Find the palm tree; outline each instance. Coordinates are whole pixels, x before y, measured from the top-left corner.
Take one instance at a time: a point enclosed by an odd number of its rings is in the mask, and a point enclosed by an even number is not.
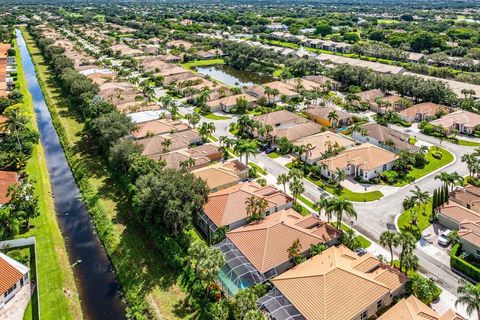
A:
[[[328,115],[328,119],[330,123],[331,128],[334,129],[336,128],[339,120],[339,117],[336,111],[334,110],[332,111],[330,111]]]
[[[246,199],[245,202],[247,217],[251,217],[256,214],[257,210],[257,197],[253,195],[252,195]]]
[[[282,173],[277,176],[277,184],[282,184],[284,189],[284,193],[286,193],[286,184],[289,182],[290,178],[286,173]]]
[[[340,168],[336,168],[334,175],[335,179],[337,182],[338,186],[340,186],[341,182],[345,180],[347,177],[347,175],[344,170]]]
[[[314,148],[312,144],[310,143],[306,143],[308,144],[303,145],[304,153],[304,162],[306,168],[306,166],[309,158],[311,154],[311,152]]]
[[[215,126],[213,122],[203,122],[198,131],[204,141],[207,141],[209,135],[213,134],[215,131]]]
[[[469,316],[475,311],[477,314],[477,319],[480,319],[480,284],[473,285],[462,279],[459,282],[459,286],[457,290],[458,297],[454,305],[462,304],[466,306],[466,310]]]
[[[361,126],[357,124],[354,124],[352,128],[352,135],[355,131],[356,132],[361,136],[364,137],[368,135],[368,130],[366,128]]]
[[[421,189],[417,186],[415,184],[415,189],[410,191],[413,194],[411,198],[413,202],[417,204],[419,207],[419,208],[423,209],[423,214],[425,214],[425,206],[428,202],[430,198],[429,196],[429,192],[427,191],[421,191]]]
[[[419,264],[419,260],[417,256],[411,252],[409,252],[405,254],[403,258],[403,265],[405,266],[405,270],[407,275],[410,270],[415,271],[418,269]]]
[[[195,127],[200,121],[200,116],[196,113],[195,112],[190,114],[185,115],[185,117],[187,120],[190,126],[195,129]]]
[[[330,202],[331,202],[333,198],[329,198],[327,197],[321,196],[319,200],[320,201],[317,201],[315,205],[317,206],[319,216],[321,216],[321,213],[323,209],[325,211],[325,215],[327,219],[327,221],[329,224],[332,217],[332,212],[330,209]]]
[[[468,168],[469,174],[469,176],[472,176],[474,173],[474,168],[476,163],[478,163],[478,161],[474,154],[466,154],[462,156],[461,161],[466,163]]]
[[[294,197],[293,202],[295,205],[297,203],[297,199],[299,195],[303,193],[305,190],[304,184],[302,179],[297,177],[292,177],[294,178],[290,181],[289,188],[293,196]]]
[[[390,264],[393,265],[393,247],[395,246],[396,242],[396,234],[392,232],[388,231],[384,231],[380,236],[379,243],[384,247],[388,247],[390,252],[391,259],[390,260]]]
[[[337,220],[337,228],[340,229],[343,216],[343,214],[347,214],[350,218],[353,218],[357,219],[357,214],[354,208],[352,202],[348,201],[341,197],[335,197],[330,203],[328,210],[336,214]]]
[[[28,118],[22,113],[19,107],[14,107],[16,108],[8,109],[3,113],[7,118],[3,123],[1,127],[3,131],[13,134],[16,138],[18,145],[19,151],[23,153],[22,142],[20,137],[20,133],[25,130],[28,122]]]
[[[413,252],[414,249],[416,244],[416,240],[412,234],[405,232],[401,232],[403,233],[398,233],[396,236],[395,246],[401,246],[400,260],[400,264],[399,265],[400,271],[402,271],[404,260],[405,255],[409,253]]]
[[[241,139],[243,140],[239,140],[235,143],[234,150],[234,151],[240,155],[240,158],[245,155],[245,163],[248,167],[248,165],[249,156],[252,156],[256,154],[258,150],[257,144],[257,140],[249,140]]]
[[[453,187],[458,184],[461,183],[463,184],[463,177],[456,172],[449,174],[451,173],[445,172],[441,172],[441,173],[435,176],[435,180],[439,180],[443,182],[445,187],[448,189],[451,188],[453,191]]]
[[[169,138],[163,140],[161,144],[163,148],[162,147],[162,152],[165,153],[167,153],[169,150],[169,148],[172,143],[171,139],[167,139]]]

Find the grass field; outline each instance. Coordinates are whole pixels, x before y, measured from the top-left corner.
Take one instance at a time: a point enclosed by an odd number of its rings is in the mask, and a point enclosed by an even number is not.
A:
[[[456,143],[462,146],[470,146],[475,147],[480,146],[480,143],[478,142],[466,140],[460,139],[458,139],[458,143]]]
[[[278,158],[282,156],[276,152],[272,152],[268,154],[268,157],[272,159]]]
[[[38,204],[40,215],[31,221],[32,228],[26,233],[17,237],[24,237],[35,236],[37,243],[37,258],[38,268],[37,279],[40,289],[40,302],[42,318],[47,319],[82,319],[82,313],[79,299],[73,275],[68,258],[63,238],[57,224],[49,177],[43,147],[39,144],[34,147],[33,154],[27,165],[26,170],[30,177],[36,181],[35,190],[39,198]],[[16,48],[17,71],[19,88],[23,95],[25,111],[32,119],[31,126],[36,129],[37,127],[32,98],[28,90],[27,83],[24,73],[18,48]],[[37,319],[34,311],[36,307],[36,301],[34,298],[30,303],[23,319]]]
[[[305,178],[321,188],[332,194],[337,196],[341,196],[345,199],[350,201],[359,202],[368,202],[377,200],[383,197],[383,193],[379,191],[373,191],[360,193],[352,191],[346,188],[342,188],[341,190],[337,190],[333,188],[326,186],[324,182],[321,179],[317,180],[309,176]]]
[[[432,209],[432,204],[430,200],[429,203],[425,206],[426,216],[421,212],[418,213],[418,222],[417,226],[412,226],[410,223],[410,216],[411,210],[417,210],[417,207],[407,210],[399,217],[398,222],[398,226],[401,231],[411,233],[418,241],[421,237],[422,231],[429,227],[431,224],[429,221],[429,214]]]
[[[406,185],[412,181],[416,180],[444,166],[450,163],[454,160],[454,156],[448,151],[442,148],[437,148],[436,150],[442,153],[442,159],[437,159],[432,156],[433,149],[429,150],[425,157],[427,164],[422,168],[414,168],[406,175],[404,179],[396,183],[395,186],[399,186],[398,187]]]
[[[224,60],[221,58],[217,59],[215,59],[199,60],[191,61],[184,63],[181,64],[181,66],[188,69],[192,69],[196,67],[208,66],[215,65],[225,64]]]
[[[263,175],[266,175],[267,173],[264,169],[252,162],[249,162],[248,165],[253,168],[259,173]]]
[[[224,120],[231,119],[231,117],[227,116],[223,116],[217,115],[213,113],[209,113],[207,114],[202,114],[202,116],[210,120]],[[200,112],[200,108],[196,108],[194,109],[196,113],[201,114]]]
[[[61,123],[67,134],[67,142],[74,152],[74,157],[77,164],[83,166],[89,175],[89,182],[94,188],[98,198],[98,206],[104,210],[112,222],[114,235],[109,243],[105,246],[116,272],[117,277],[125,295],[139,296],[148,303],[157,318],[172,319],[191,319],[195,317],[196,312],[184,305],[185,294],[180,287],[176,271],[170,269],[160,260],[152,245],[142,237],[145,232],[129,219],[130,214],[125,195],[115,188],[115,182],[103,167],[102,162],[92,151],[90,142],[85,137],[83,131],[84,125],[77,115],[68,108],[69,104],[60,90],[57,82],[52,77],[53,73],[49,69],[29,35],[25,32],[25,36],[38,70],[39,77],[44,84],[44,94],[49,108],[60,116]],[[46,319],[58,319],[58,313],[54,316],[44,318]],[[54,303],[50,303],[53,308],[58,306]]]

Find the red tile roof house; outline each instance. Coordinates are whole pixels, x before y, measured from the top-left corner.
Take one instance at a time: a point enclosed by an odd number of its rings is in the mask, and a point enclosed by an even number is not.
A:
[[[30,269],[4,254],[0,252],[0,309],[2,309],[23,287],[29,283],[29,273]]]
[[[330,246],[337,243],[341,232],[325,222],[316,217],[310,216],[303,216],[290,208],[276,212],[257,222],[253,222],[231,231],[226,234],[226,239],[216,245],[226,256],[226,263],[222,268],[217,278],[220,285],[228,296],[234,295],[240,289],[249,287],[284,272],[293,266],[288,250],[296,240],[300,241],[302,254],[308,258],[311,245],[324,244]]]
[[[430,119],[434,119],[439,112],[443,112],[447,113],[447,107],[430,102],[426,102],[424,103],[416,104],[411,107],[398,112],[398,114],[402,120],[410,122],[418,122]]]
[[[7,196],[8,189],[10,185],[19,183],[18,173],[11,171],[0,171],[0,207],[5,204],[10,200]]]
[[[210,194],[204,206],[198,222],[201,230],[207,235],[213,234],[218,228],[226,226],[230,230],[235,229],[247,223],[247,212],[245,203],[248,198],[253,196],[267,200],[268,204],[266,215],[270,214],[279,210],[286,209],[292,207],[292,198],[283,192],[271,186],[262,187],[256,182],[245,182]]]

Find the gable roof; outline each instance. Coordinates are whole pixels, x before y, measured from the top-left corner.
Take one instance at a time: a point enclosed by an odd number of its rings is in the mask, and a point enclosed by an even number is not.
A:
[[[290,270],[276,277],[272,281],[275,286],[306,319],[327,320],[338,320],[353,319],[363,311],[386,295],[398,289],[407,281],[407,277],[395,269],[383,264],[369,253],[360,257],[344,246],[337,247],[333,246]]]
[[[0,295],[2,295],[6,292],[15,284],[29,271],[29,269],[13,259],[6,255],[0,252]]]
[[[370,102],[368,103],[373,103],[376,97],[384,98],[386,95],[385,93],[378,89],[371,89],[373,90],[369,90],[361,92],[357,94],[360,99],[360,100]]]
[[[389,163],[396,159],[396,154],[394,153],[368,143],[363,144],[343,151],[336,156],[320,161],[324,164],[332,171],[334,171],[338,168],[345,168],[349,163],[368,171]]]
[[[418,104],[414,105],[411,107],[398,112],[398,114],[407,118],[409,118],[413,117],[417,114],[421,114],[428,117],[434,117],[438,111],[447,111],[446,107],[445,107],[441,105],[430,102],[425,102]]]
[[[248,224],[227,233],[227,237],[242,253],[249,261],[260,273],[264,273],[290,260],[288,256],[288,250],[292,245],[294,241],[299,240],[301,244],[302,252],[309,250],[311,244],[326,243],[338,237],[341,233],[337,229],[315,217],[311,216],[304,217],[292,209],[277,211],[260,221]]]
[[[459,110],[452,113],[446,115],[438,119],[431,121],[430,124],[444,127],[445,128],[451,128],[455,124],[462,124],[468,127],[475,127],[480,125],[480,115],[478,114],[462,110]]]
[[[281,206],[294,200],[290,196],[271,186],[262,187],[257,182],[245,182],[210,194],[203,208],[206,215],[218,226],[222,226],[229,225],[233,223],[247,218],[246,206],[245,201],[251,196],[261,197],[268,201],[268,209]]]
[[[452,201],[450,201],[439,207],[439,213],[452,220],[459,224],[465,220],[470,221],[480,221],[480,214],[457,204]]]

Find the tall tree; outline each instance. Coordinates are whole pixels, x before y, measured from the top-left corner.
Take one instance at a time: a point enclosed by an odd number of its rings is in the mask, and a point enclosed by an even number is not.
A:
[[[455,305],[461,304],[464,305],[469,316],[476,312],[477,316],[477,319],[480,319],[480,284],[474,285],[465,281],[462,278],[459,282],[459,287],[457,288],[457,292],[458,296]]]
[[[341,226],[343,215],[345,214],[349,216],[350,218],[354,218],[357,219],[357,214],[354,208],[352,202],[348,201],[341,197],[336,197],[332,199],[328,208],[328,210],[329,210],[335,214],[337,218],[337,228],[341,230]]]
[[[380,236],[379,242],[383,247],[387,247],[389,249],[391,258],[390,260],[390,264],[393,265],[393,248],[396,244],[397,242],[395,233],[388,231],[384,231]]]

